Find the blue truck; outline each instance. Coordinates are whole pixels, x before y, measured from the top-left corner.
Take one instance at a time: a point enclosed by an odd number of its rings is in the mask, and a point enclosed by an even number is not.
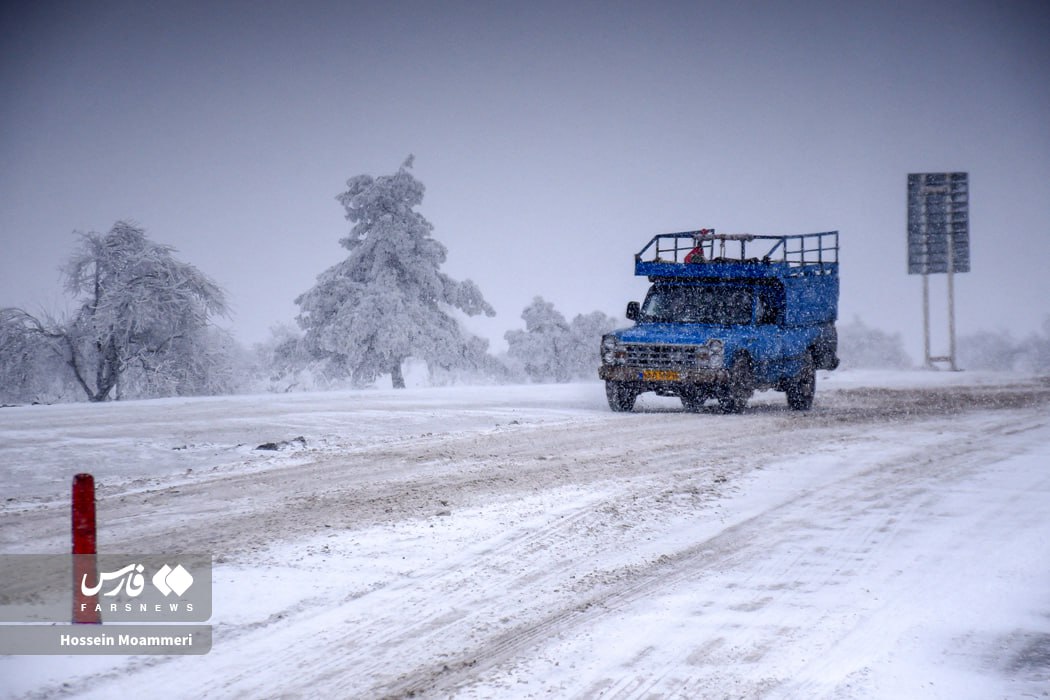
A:
[[[635,257],[635,275],[647,277],[651,285],[643,303],[629,302],[626,315],[635,325],[602,336],[600,378],[605,381],[608,404],[613,411],[632,411],[637,397],[645,392],[679,397],[687,410],[699,411],[708,400],[716,400],[722,412],[742,412],[756,389],[784,391],[790,409],[807,411],[813,404],[817,370],[838,367],[836,322],[839,292],[838,231],[792,235],[717,234],[712,228],[695,231],[655,235]]]

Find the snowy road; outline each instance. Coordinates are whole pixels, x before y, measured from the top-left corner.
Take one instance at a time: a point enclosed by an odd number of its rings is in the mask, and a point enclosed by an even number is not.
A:
[[[128,697],[164,689],[174,697],[871,697],[1047,697],[1050,683],[1050,383],[1044,380],[924,373],[881,375],[838,373],[821,379],[816,408],[805,415],[787,411],[779,394],[760,394],[745,415],[685,414],[674,401],[647,399],[634,414],[609,413],[600,385],[463,388],[160,401],[94,406],[30,407],[0,410],[0,469],[8,490],[0,514],[0,552],[55,552],[68,545],[68,477],[85,468],[99,479],[100,550],[113,551],[209,550],[214,554],[214,647],[206,657],[10,657],[0,659],[1,686],[14,697]],[[254,450],[256,444],[304,437],[277,452]]]

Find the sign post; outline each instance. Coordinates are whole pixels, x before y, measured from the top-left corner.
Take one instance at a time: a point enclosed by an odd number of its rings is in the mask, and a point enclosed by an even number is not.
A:
[[[964,172],[947,173],[921,173],[908,175],[907,212],[908,274],[922,274],[923,283],[924,365],[932,370],[938,362],[948,362],[952,371],[957,371],[955,325],[954,277],[955,272],[968,272],[970,268],[968,174]],[[929,274],[947,273],[949,351],[947,356],[935,356],[931,354],[930,327]]]

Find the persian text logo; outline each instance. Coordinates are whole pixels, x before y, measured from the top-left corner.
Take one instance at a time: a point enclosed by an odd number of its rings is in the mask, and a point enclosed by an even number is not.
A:
[[[123,589],[128,597],[138,597],[145,589],[144,566],[139,563],[133,563],[112,572],[103,572],[99,574],[97,583],[93,586],[88,585],[88,575],[84,574],[81,581],[81,594],[91,597],[98,595],[106,583],[115,581],[116,585],[101,595],[109,597],[119,595]],[[173,569],[166,563],[151,578],[154,586],[165,598],[173,593],[180,598],[192,585],[194,578],[180,563]]]

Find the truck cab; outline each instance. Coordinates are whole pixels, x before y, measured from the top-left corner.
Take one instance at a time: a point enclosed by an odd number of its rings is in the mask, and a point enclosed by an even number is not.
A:
[[[629,302],[626,315],[636,325],[609,333],[602,337],[600,378],[604,380],[611,410],[632,411],[637,396],[647,391],[680,398],[687,410],[699,410],[708,400],[716,400],[724,412],[741,412],[756,389],[784,391],[790,409],[807,411],[812,405],[816,384],[816,370],[837,368],[838,231],[784,236],[715,233],[711,228],[699,231],[657,235],[635,257],[635,275],[648,277],[651,285],[643,303]]]

